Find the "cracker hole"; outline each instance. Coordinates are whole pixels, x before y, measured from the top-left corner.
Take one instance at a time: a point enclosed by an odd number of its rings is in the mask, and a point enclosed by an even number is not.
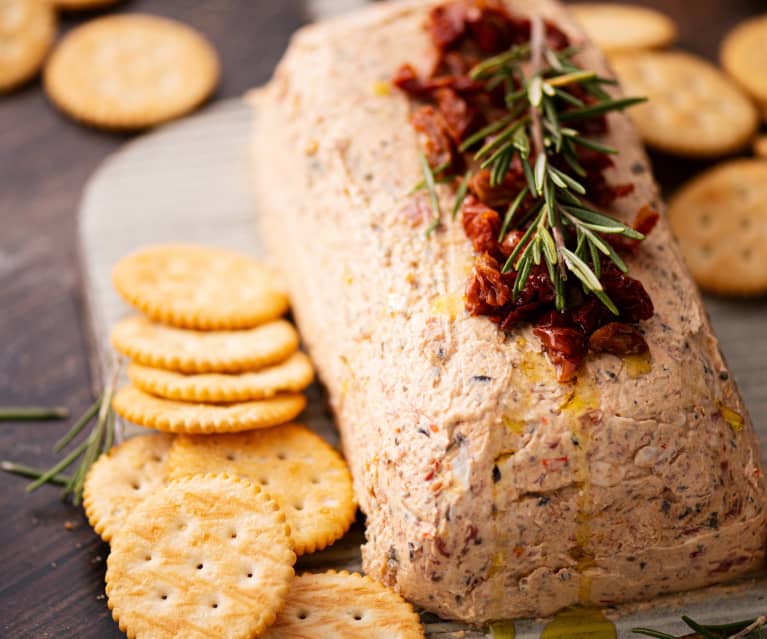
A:
[[[351,613],[352,617],[355,621],[361,621],[363,618],[363,613],[359,611],[354,611],[356,612]]]
[[[204,566],[204,564],[202,563],[198,563],[196,567],[197,570],[202,570]]]
[[[210,606],[214,609],[217,609],[218,607],[218,603],[214,603]]]
[[[299,620],[304,620],[308,618],[309,614],[306,610],[301,610],[296,615]]]
[[[184,530],[187,528],[187,524],[182,522],[178,524],[178,530]]]
[[[250,579],[251,578],[253,578],[253,574],[254,573],[251,572],[247,573],[247,577]]]
[[[267,478],[263,478],[263,477],[258,480],[260,484],[264,486],[268,485],[269,482]]]
[[[742,250],[741,254],[742,258],[746,261],[750,261],[752,257],[752,251],[750,248],[746,248]]]
[[[151,561],[152,558],[151,555],[146,555],[144,558],[146,562]]]
[[[319,478],[315,477],[314,477],[310,480],[312,484],[316,485],[320,483],[320,482]]]
[[[304,508],[304,507],[303,503],[297,503],[293,505],[293,508],[298,511],[302,511]]]
[[[713,249],[712,245],[708,244],[703,244],[701,247],[701,251],[704,257],[709,257],[713,254]]]
[[[740,221],[740,225],[742,229],[747,230],[751,227],[751,219],[747,217],[743,217]]]
[[[707,213],[703,213],[700,217],[700,222],[701,226],[705,227],[709,227],[711,223],[711,216]]]
[[[281,452],[277,454],[277,459],[281,460],[285,460],[287,459],[287,455],[283,452]]]
[[[139,490],[140,488],[140,484],[137,482],[133,482],[131,485],[132,489],[135,490]]]
[[[233,461],[235,460],[235,456],[233,453],[229,453],[226,455],[226,459],[229,461]]]
[[[237,533],[236,531],[232,531],[231,533],[230,531],[230,538],[232,539],[236,539],[237,537]]]
[[[163,459],[160,455],[156,455],[152,457],[153,461],[157,462],[158,463],[163,461]]]
[[[166,594],[162,594],[160,598],[162,599],[160,600],[166,600],[168,599],[168,595]]]

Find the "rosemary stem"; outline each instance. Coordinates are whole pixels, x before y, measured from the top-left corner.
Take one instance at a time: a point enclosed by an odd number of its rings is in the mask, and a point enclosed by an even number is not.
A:
[[[32,492],[47,482],[56,475],[70,465],[81,455],[88,445],[88,440],[85,440],[67,456],[44,473],[36,480],[27,486],[27,492]]]
[[[745,637],[749,634],[754,630],[763,626],[767,623],[767,618],[763,615],[758,617],[750,624],[744,628],[740,631],[734,634],[729,636],[728,639],[741,639]]]
[[[101,397],[92,404],[75,424],[53,447],[54,452],[59,452],[80,433],[82,429],[88,424],[99,409],[101,404]]]
[[[0,407],[0,421],[29,421],[66,419],[69,415],[69,411],[64,407],[48,407],[22,406],[20,407]]]
[[[0,469],[9,473],[28,478],[37,479],[45,473],[45,470],[36,468],[20,464],[5,460],[0,463]],[[51,484],[64,485],[70,480],[70,476],[61,474],[56,474],[48,480]]]

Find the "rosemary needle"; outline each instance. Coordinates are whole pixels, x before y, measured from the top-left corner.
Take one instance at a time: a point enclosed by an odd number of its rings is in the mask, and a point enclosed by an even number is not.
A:
[[[101,406],[101,397],[93,403],[69,431],[54,445],[53,450],[55,452],[59,452],[70,442],[74,439],[94,416]]]
[[[0,463],[0,469],[6,472],[27,478],[36,479],[43,475],[47,471],[40,469],[25,465],[5,460]],[[48,483],[59,485],[65,485],[72,479],[69,475],[57,474],[49,479]]]
[[[69,411],[64,407],[48,407],[26,406],[20,406],[18,407],[0,407],[0,421],[28,421],[55,420],[66,419],[69,415]]]

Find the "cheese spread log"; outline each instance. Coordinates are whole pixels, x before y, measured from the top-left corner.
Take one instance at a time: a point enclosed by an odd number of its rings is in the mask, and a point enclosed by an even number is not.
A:
[[[649,359],[591,353],[575,382],[561,383],[529,326],[505,333],[485,317],[468,316],[462,295],[474,254],[458,219],[450,221],[454,191],[440,184],[443,226],[427,238],[418,211],[429,198],[412,190],[421,177],[418,142],[409,121],[410,100],[386,84],[401,63],[421,60],[428,67],[430,44],[423,27],[430,3],[380,4],[338,20],[305,28],[296,35],[269,85],[255,95],[254,179],[262,233],[268,249],[286,278],[298,324],[330,397],[368,529],[363,555],[365,571],[422,607],[448,618],[479,622],[501,618],[546,615],[571,604],[612,604],[725,581],[763,564],[765,539],[764,484],[757,439],[696,291],[663,219],[627,263],[652,296],[656,315],[640,325],[650,349]],[[617,200],[609,212],[629,223],[645,203],[665,214],[638,137],[624,114],[610,114],[606,143],[621,150],[607,176],[612,183],[635,182],[634,194]],[[524,0],[506,3],[514,13],[540,12],[583,48],[579,64],[609,75],[604,59],[557,2]]]

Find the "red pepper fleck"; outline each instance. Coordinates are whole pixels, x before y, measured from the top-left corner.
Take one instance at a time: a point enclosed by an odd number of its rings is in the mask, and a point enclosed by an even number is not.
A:
[[[569,463],[569,459],[568,456],[560,456],[562,457],[551,458],[547,458],[542,460],[542,464],[547,471],[556,471],[561,469]]]
[[[451,555],[447,550],[446,544],[442,537],[436,537],[435,544],[439,553],[443,555],[444,557],[449,558]]]

